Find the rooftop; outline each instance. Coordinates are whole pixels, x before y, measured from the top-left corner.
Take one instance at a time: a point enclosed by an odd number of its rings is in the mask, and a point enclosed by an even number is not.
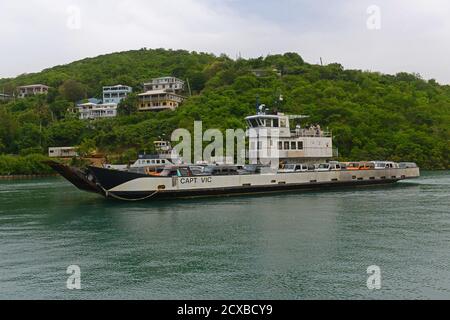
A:
[[[152,90],[144,92],[145,93],[138,94],[138,96],[154,95],[165,94],[169,94],[182,97],[181,96],[177,94],[172,92],[172,91],[165,89],[161,89],[159,90]]]
[[[44,87],[49,88],[48,86],[41,84],[35,84],[31,85],[19,86],[19,88],[31,88],[40,87]]]
[[[90,102],[86,102],[88,103],[78,104],[77,107],[93,107],[102,108],[113,107],[117,107],[117,104],[115,103],[109,103],[99,104]]]
[[[122,85],[118,84],[120,85],[108,86],[104,86],[103,89],[116,88],[121,88],[123,87],[129,89],[132,87],[126,85]]]

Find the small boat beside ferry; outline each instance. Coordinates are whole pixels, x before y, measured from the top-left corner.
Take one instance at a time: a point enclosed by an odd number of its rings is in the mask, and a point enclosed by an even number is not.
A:
[[[209,163],[189,164],[173,153],[169,142],[160,141],[156,142],[159,147],[160,154],[151,156],[141,155],[133,165],[105,165],[101,167],[90,166],[83,170],[66,166],[53,162],[47,163],[54,169],[81,190],[98,193],[107,198],[129,201],[140,201],[154,199],[168,199],[223,195],[252,194],[309,190],[322,190],[335,188],[390,184],[406,179],[416,178],[420,176],[420,170],[415,163],[410,162],[398,163],[389,161],[339,162],[333,160],[332,132],[323,129],[318,125],[301,125],[308,116],[278,113],[268,114],[261,105],[257,114],[246,118],[248,128],[257,139],[250,140],[248,153],[249,163],[245,165],[234,165],[222,163]],[[264,142],[259,142],[260,135],[264,137]],[[278,160],[275,168],[272,160]],[[276,159],[271,153],[276,150]]]

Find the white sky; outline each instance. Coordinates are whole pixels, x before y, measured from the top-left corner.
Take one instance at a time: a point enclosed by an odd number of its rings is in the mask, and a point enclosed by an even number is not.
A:
[[[234,59],[239,52],[245,58],[290,51],[298,52],[307,62],[318,63],[321,56],[325,63],[338,62],[349,68],[395,73],[403,71],[420,73],[425,79],[433,78],[450,85],[450,1],[443,0],[248,0],[36,0],[0,0],[0,78],[38,71],[42,69],[96,55],[145,47],[183,49],[227,54]],[[367,20],[373,16],[366,11],[373,4],[380,9],[380,30],[370,30],[367,26]]]

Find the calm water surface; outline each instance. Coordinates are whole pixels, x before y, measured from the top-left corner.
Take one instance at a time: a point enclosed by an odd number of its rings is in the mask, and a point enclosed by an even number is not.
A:
[[[450,172],[441,172],[425,172],[421,178],[387,187],[372,187],[334,191],[293,193],[281,195],[199,199],[164,202],[122,203],[108,201],[98,196],[81,192],[60,178],[10,182],[0,182],[0,299],[20,298],[97,299],[115,298],[124,299],[312,299],[328,298],[337,299],[427,298],[450,299]],[[75,264],[81,267],[82,291],[66,290],[67,266]],[[375,291],[368,291],[366,270],[369,265],[379,265],[382,273],[382,289]]]

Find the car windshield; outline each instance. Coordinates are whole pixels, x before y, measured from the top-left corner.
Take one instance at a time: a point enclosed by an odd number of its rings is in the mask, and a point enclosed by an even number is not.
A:
[[[286,164],[285,169],[290,170],[294,170],[295,169],[295,165],[287,165]]]
[[[329,164],[320,164],[319,167],[319,169],[328,169],[329,168]]]
[[[203,171],[205,173],[211,174],[212,173],[214,168],[212,167],[205,167]]]

